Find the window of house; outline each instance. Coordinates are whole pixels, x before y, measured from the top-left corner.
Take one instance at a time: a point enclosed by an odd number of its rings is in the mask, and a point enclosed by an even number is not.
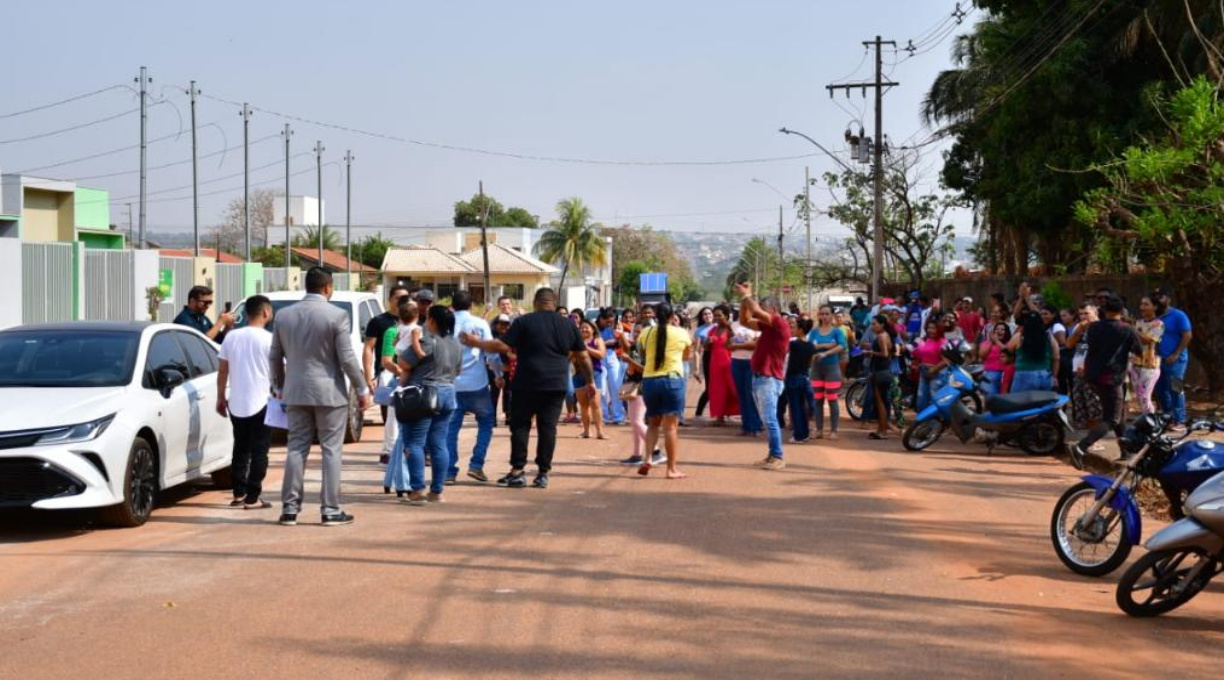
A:
[[[524,284],[506,284],[502,286],[503,291],[503,295],[507,296],[513,300],[520,301],[524,299]]]

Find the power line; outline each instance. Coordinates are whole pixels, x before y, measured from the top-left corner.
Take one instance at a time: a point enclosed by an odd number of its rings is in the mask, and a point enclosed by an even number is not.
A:
[[[126,170],[96,175],[76,177],[73,181],[78,181],[113,177],[136,173],[140,171],[138,170]],[[210,158],[243,148],[241,145],[236,145],[198,156],[199,159]],[[148,170],[157,170],[191,163],[193,159],[187,159],[149,167]],[[273,134],[251,141],[249,145],[254,145],[279,137],[279,134]]]
[[[42,170],[64,166],[112,155],[139,148],[140,144],[134,144],[102,152],[42,166],[34,167],[17,171],[17,174],[27,174]],[[176,132],[160,137],[148,140],[147,145],[181,136],[182,132]]]
[[[52,108],[88,98],[102,94],[110,91],[120,89],[128,90],[132,89],[125,85],[113,85],[97,90],[77,95],[57,101],[22,110],[0,114],[0,119],[7,119]]]
[[[816,153],[788,156],[724,160],[700,161],[694,160],[668,161],[613,160],[527,154],[448,144],[403,137],[392,134],[372,131],[326,122],[255,106],[250,106],[251,110],[258,111],[284,119],[363,136],[436,149],[523,160],[587,165],[660,167],[669,166],[717,166],[740,165],[800,160],[822,155]],[[206,98],[240,108],[242,103],[207,94],[201,94]]]
[[[126,116],[137,113],[141,110],[137,108],[122,112],[106,117],[90,121],[69,127],[29,136],[4,140],[0,140],[0,145],[16,143],[35,140],[58,135],[82,129],[117,119]],[[149,106],[156,106],[162,102],[156,102]]]

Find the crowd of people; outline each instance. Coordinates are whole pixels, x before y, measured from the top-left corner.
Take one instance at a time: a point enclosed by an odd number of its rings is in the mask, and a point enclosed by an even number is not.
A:
[[[1073,309],[1055,309],[1024,284],[1010,301],[999,293],[982,308],[966,297],[947,308],[915,291],[902,300],[883,298],[872,308],[860,298],[849,310],[820,306],[813,316],[767,295],[758,298],[747,283],[734,285],[735,302],[701,308],[693,318],[666,303],[602,310],[592,319],[559,306],[554,290],[540,288],[526,313],[504,297],[485,315],[473,313],[470,293],[458,290],[446,305],[436,304],[433,291],[393,285],[387,292],[387,312],[367,323],[363,356],[358,360],[348,343],[348,315],[326,303],[332,292],[331,275],[317,267],[307,273],[305,302],[281,311],[272,334],[266,330],[274,310],[265,296],[246,300],[247,327],[227,332],[221,351],[218,410],[232,419],[235,436],[233,507],[270,508],[260,494],[268,453],[267,410],[285,408],[289,433],[280,523],[294,524],[301,509],[303,471],[311,442],[320,441],[323,457],[322,523],[347,524],[354,519],[339,507],[340,452],[348,410],[347,383],[356,386],[362,409],[372,400],[381,405],[385,424],[381,460],[386,466],[382,490],[413,506],[441,503],[465,463],[458,436],[469,413],[475,419],[476,437],[466,461],[466,476],[478,483],[491,482],[485,469],[499,408],[510,431],[509,471],[495,481],[498,486],[548,488],[559,423],[581,423],[580,438],[608,439],[613,429],[628,424],[633,453],[621,461],[646,477],[659,465],[671,481],[686,478],[678,463],[690,384],[699,386],[695,415],[714,427],[738,426],[738,436],[764,439],[760,469],[785,469],[784,446],[840,437],[843,385],[860,377],[865,384],[860,421],[875,424],[868,437],[883,440],[903,425],[907,404],[921,411],[942,386],[951,342],[983,366],[987,395],[1052,389],[1071,395],[1076,423],[1089,432],[1076,446],[1091,450],[1109,430],[1119,431],[1128,386],[1142,411],[1168,413],[1178,429],[1187,422],[1183,381],[1192,329],[1188,318],[1161,289],[1141,299],[1133,318],[1123,300],[1105,288]],[[426,415],[398,419],[396,403],[409,390],[430,396]],[[531,429],[536,433],[534,478],[526,477]]]

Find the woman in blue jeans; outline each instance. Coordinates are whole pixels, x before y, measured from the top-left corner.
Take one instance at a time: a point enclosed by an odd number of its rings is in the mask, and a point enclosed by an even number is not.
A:
[[[437,392],[440,411],[432,416],[412,421],[401,421],[401,438],[408,453],[409,482],[410,490],[405,502],[411,505],[422,505],[428,502],[441,502],[447,470],[450,462],[447,440],[451,415],[457,407],[454,386],[454,381],[460,370],[462,347],[454,336],[455,318],[450,309],[440,305],[430,307],[420,343],[423,352],[420,356],[410,347],[400,353],[399,359],[402,371],[399,384],[433,387]],[[424,493],[425,484],[424,473],[426,449],[431,457],[432,477],[429,494]]]
[[[1021,325],[1007,346],[1015,353],[1015,371],[1010,392],[1017,393],[1028,391],[1047,391],[1056,389],[1060,361],[1059,348],[1053,335],[1048,330],[1037,309],[1030,309],[1022,312]]]

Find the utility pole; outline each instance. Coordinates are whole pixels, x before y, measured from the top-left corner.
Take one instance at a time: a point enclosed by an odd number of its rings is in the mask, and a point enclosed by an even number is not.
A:
[[[284,255],[285,289],[289,291],[291,254],[291,244],[290,183],[290,140],[293,133],[289,123],[285,123],[283,134],[285,145],[285,212],[284,216],[285,226],[285,246]]]
[[[146,209],[147,187],[147,85],[152,81],[147,75],[147,68],[141,65],[138,78],[140,102],[140,155],[139,202],[139,242],[138,249],[144,249],[146,242]]]
[[[317,176],[317,217],[318,251],[318,263],[320,267],[325,267],[324,256],[324,237],[321,166],[321,159],[324,148],[321,142],[317,140],[315,149]]]
[[[344,158],[346,165],[346,250],[347,272],[349,276],[350,285],[350,289],[355,289],[352,284],[352,251],[351,228],[351,165],[354,158],[350,150],[346,150],[346,154]]]
[[[900,85],[898,82],[884,81],[883,72],[882,47],[886,45],[896,46],[895,41],[886,41],[877,35],[874,41],[864,41],[863,45],[875,48],[875,73],[874,82],[866,82],[827,85],[831,98],[835,90],[844,90],[848,96],[850,89],[860,89],[865,97],[867,88],[874,88],[875,102],[875,130],[873,168],[874,213],[873,226],[872,301],[878,301],[882,293],[884,256],[883,197],[883,96],[885,89]]]
[[[813,311],[813,305],[812,274],[811,275],[812,263],[811,216],[812,207],[810,200],[810,168],[805,166],[805,183],[804,200],[806,231],[806,243],[805,286],[807,290],[806,310],[810,315]]]
[[[249,129],[250,109],[248,104],[244,102],[241,114],[243,121],[244,177],[244,212],[243,217],[244,239],[244,257],[246,261],[251,262],[251,254],[250,205],[249,180]],[[267,245],[265,235],[265,246]]]
[[[129,201],[126,205],[128,216],[128,244],[134,246],[134,239],[132,209],[132,205]]]
[[[489,207],[486,203],[481,214],[481,243],[483,262],[483,272],[484,300],[487,308],[489,303],[491,294],[491,283],[487,233],[487,220],[489,212]],[[481,199],[481,203],[484,204],[483,181],[479,181],[479,195]]]
[[[198,169],[197,124],[197,99],[199,92],[196,86],[196,81],[192,80],[189,86],[191,126],[192,158],[193,221],[193,234],[194,256],[198,258],[200,254]],[[220,258],[219,245],[217,254]]]
[[[783,284],[785,276],[784,242],[783,219],[783,205],[779,205],[778,230],[777,242],[779,261],[779,277],[776,292],[776,296],[781,306]]]

